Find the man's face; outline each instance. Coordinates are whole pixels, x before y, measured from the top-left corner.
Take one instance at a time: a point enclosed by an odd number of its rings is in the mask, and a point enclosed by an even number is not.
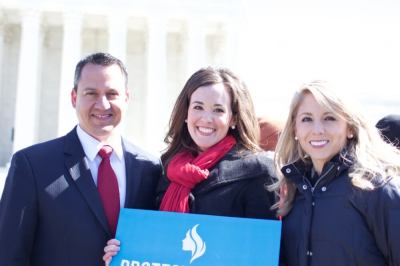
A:
[[[71,95],[72,104],[76,111],[80,127],[88,134],[100,141],[105,140],[117,131],[126,110],[129,97],[129,93],[125,86],[125,79],[118,65],[102,66],[89,63],[83,67],[80,79],[77,86],[77,90],[72,90]]]

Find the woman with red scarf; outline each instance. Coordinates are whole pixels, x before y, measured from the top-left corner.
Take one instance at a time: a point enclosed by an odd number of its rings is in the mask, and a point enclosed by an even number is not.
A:
[[[249,92],[245,85],[237,76],[227,69],[218,69],[209,67],[198,71],[190,77],[177,99],[170,120],[168,132],[164,141],[168,144],[166,151],[161,157],[166,174],[160,183],[158,200],[162,211],[183,212],[224,216],[275,219],[275,213],[270,209],[274,202],[274,196],[272,192],[267,191],[266,186],[272,184],[273,162],[259,147],[259,126]],[[104,260],[109,262],[119,249],[119,240],[109,240]]]
[[[265,185],[270,183],[272,173],[269,167],[272,162],[260,149],[258,145],[259,137],[259,126],[248,89],[245,85],[237,76],[227,69],[217,69],[209,67],[198,71],[191,76],[178,97],[171,116],[169,130],[165,139],[168,146],[161,158],[167,173],[159,187],[160,210],[169,211],[228,216],[274,219],[274,213],[269,209],[274,200],[273,194],[265,190]]]

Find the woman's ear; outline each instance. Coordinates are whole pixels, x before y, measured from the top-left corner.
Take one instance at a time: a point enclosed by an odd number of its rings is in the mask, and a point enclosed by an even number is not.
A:
[[[232,130],[236,128],[236,121],[234,117],[232,117],[230,123],[230,125],[229,125]]]
[[[353,129],[349,127],[348,126],[347,133],[347,139],[352,139],[354,136]]]

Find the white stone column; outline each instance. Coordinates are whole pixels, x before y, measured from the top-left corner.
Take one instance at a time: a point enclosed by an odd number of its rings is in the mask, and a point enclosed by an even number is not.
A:
[[[1,61],[0,68],[0,112],[11,112],[5,108],[7,99],[9,102],[9,95],[7,98],[6,93],[9,89],[4,87],[3,81],[2,79],[4,74],[3,69],[4,62],[3,61],[4,55],[3,57],[4,50],[3,52],[4,46],[4,25],[2,21],[0,23],[0,63]],[[2,125],[0,128],[0,136],[2,136],[0,139],[0,147],[3,147],[0,150],[0,169],[3,164],[3,158],[5,158],[7,152],[9,152],[9,144],[11,143],[10,139],[11,135],[10,133],[11,129],[9,126],[9,121],[2,121]],[[3,20],[2,14],[0,14],[0,20]],[[7,117],[3,116],[3,119],[7,120]]]
[[[3,52],[4,46],[4,39],[5,41],[4,35],[5,35],[4,31],[5,31],[3,22],[0,22],[0,63],[1,61],[0,68],[0,86],[2,86],[3,68],[3,63],[4,54],[3,56],[4,50]],[[2,89],[0,87],[0,97],[2,97],[1,94]],[[0,13],[0,19],[3,19],[1,15]],[[1,98],[0,101],[1,103]]]
[[[224,27],[223,27],[225,38],[224,56],[224,60],[223,64],[227,67],[236,72],[235,70],[237,70],[238,66],[238,57],[240,46],[241,26],[238,22],[238,21],[232,19],[232,20],[225,21]]]
[[[165,131],[168,121],[169,114],[167,114],[165,101],[166,97],[167,84],[166,71],[167,56],[166,52],[166,40],[167,36],[166,25],[166,20],[159,16],[155,16],[148,19],[147,58],[147,81],[145,117],[144,122],[145,125],[146,147],[154,152],[159,152],[163,146],[163,139],[165,135]]]
[[[125,63],[126,62],[127,44],[127,16],[119,14],[117,15],[113,14],[108,17],[108,47],[109,53],[116,57]]]
[[[62,58],[59,101],[58,136],[63,135],[70,131],[77,122],[75,111],[71,105],[70,94],[74,84],[74,75],[75,67],[81,57],[81,27],[82,22],[81,15],[77,13],[70,12],[64,14]]]
[[[187,33],[186,52],[187,64],[186,77],[189,78],[193,73],[201,68],[206,67],[207,58],[206,37],[206,26],[207,26],[205,21],[198,18],[191,18],[187,23]]]
[[[16,109],[15,114],[13,152],[20,149],[35,143],[37,135],[37,111],[38,89],[38,68],[40,33],[40,13],[34,10],[31,10],[22,12],[21,33],[21,38],[18,71],[17,89],[16,96]]]

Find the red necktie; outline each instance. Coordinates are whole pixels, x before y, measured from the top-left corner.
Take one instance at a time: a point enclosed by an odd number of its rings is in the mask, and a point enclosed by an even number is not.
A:
[[[111,166],[110,162],[110,158],[112,151],[112,147],[105,145],[100,150],[98,154],[102,159],[98,169],[98,183],[97,185],[100,196],[108,223],[113,236],[115,236],[116,229],[120,207],[120,201],[118,183],[116,175]]]

